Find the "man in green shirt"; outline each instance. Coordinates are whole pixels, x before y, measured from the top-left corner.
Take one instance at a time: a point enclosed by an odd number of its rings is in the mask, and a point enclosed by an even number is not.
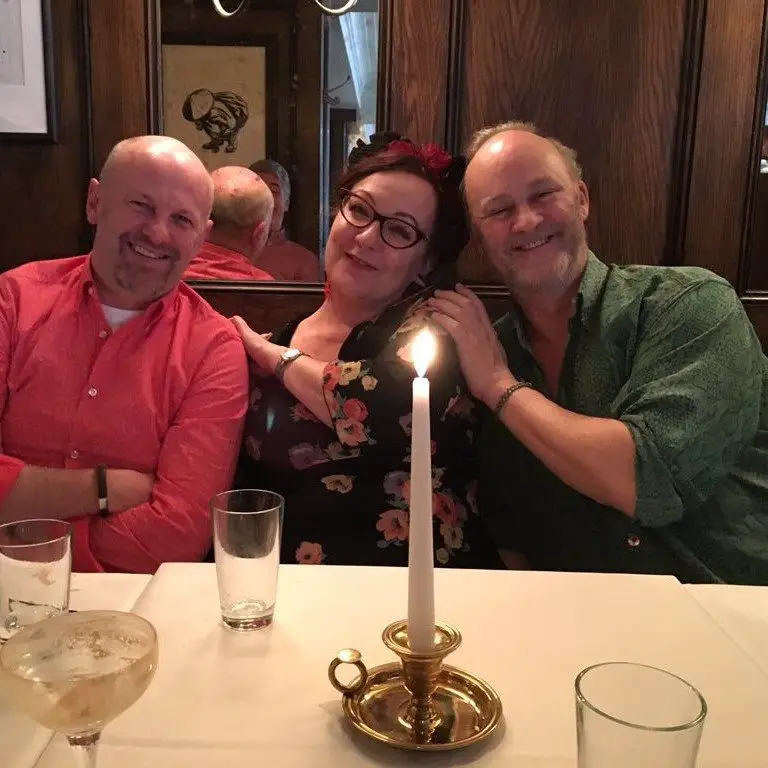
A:
[[[768,584],[768,364],[735,290],[724,280],[705,269],[606,265],[588,250],[585,228],[590,199],[574,152],[557,141],[540,136],[532,125],[513,123],[482,130],[473,140],[465,182],[467,205],[486,252],[510,290],[513,309],[493,328],[479,298],[460,285],[455,292],[437,291],[433,303],[436,321],[455,338],[465,376],[474,395],[490,409],[478,440],[485,467],[483,513],[490,514],[501,548],[519,551],[533,568],[553,570],[671,573],[683,581]]]

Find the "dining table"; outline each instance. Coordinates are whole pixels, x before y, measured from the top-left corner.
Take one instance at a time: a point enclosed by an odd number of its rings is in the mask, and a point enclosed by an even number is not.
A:
[[[603,661],[628,661],[658,666],[682,677],[701,691],[709,706],[696,768],[766,768],[768,764],[768,588],[682,584],[672,576],[438,569],[435,574],[436,618],[460,630],[463,642],[445,661],[487,681],[499,695],[504,710],[500,724],[484,742],[459,750],[436,753],[411,752],[379,744],[352,728],[343,713],[341,695],[328,682],[328,665],[342,647],[358,648],[369,667],[397,660],[381,641],[382,629],[407,613],[407,568],[281,565],[274,623],[268,629],[238,633],[221,624],[214,564],[168,563],[152,577],[110,574],[74,575],[71,601],[73,608],[128,608],[151,621],[159,635],[160,653],[156,676],[142,698],[103,730],[98,768],[232,768],[253,765],[330,768],[427,765],[520,768],[576,768],[575,677],[582,668]],[[66,740],[38,730],[3,763],[4,768],[67,768],[71,763]],[[9,725],[0,719],[0,737],[4,744]]]

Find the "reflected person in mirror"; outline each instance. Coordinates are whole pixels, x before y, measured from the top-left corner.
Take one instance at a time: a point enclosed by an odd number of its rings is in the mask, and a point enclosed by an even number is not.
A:
[[[207,239],[184,273],[184,279],[260,281],[273,280],[272,276],[255,266],[269,235],[274,204],[271,191],[259,176],[246,168],[237,166],[227,166],[214,170],[211,174],[214,192],[211,216],[213,225]]]
[[[163,136],[142,136],[120,142],[109,155],[99,178],[90,180],[86,202],[87,218],[96,231],[89,255],[26,264],[0,275],[0,439],[2,443],[0,523],[27,518],[58,518],[73,523],[73,568],[78,571],[154,572],[164,561],[200,561],[210,547],[211,527],[208,499],[231,484],[247,405],[247,364],[240,339],[230,324],[179,279],[209,232],[213,189],[210,176],[195,154],[179,141]]]
[[[284,217],[289,208],[291,196],[291,183],[288,173],[284,167],[275,161],[267,159],[256,162],[249,169],[259,175],[272,192],[274,199],[274,208],[269,236],[266,247],[260,253],[256,265],[277,280],[286,281],[317,282],[322,279],[319,258],[306,248],[288,239],[284,226]]]
[[[465,185],[466,203],[487,255],[508,286],[514,307],[494,328],[477,296],[465,288],[436,293],[434,320],[453,336],[470,390],[488,408],[479,443],[482,466],[487,469],[482,488],[496,494],[501,547],[521,551],[535,569],[673,574],[682,581],[768,584],[768,365],[757,336],[733,287],[704,268],[607,265],[588,249],[585,226],[590,199],[575,152],[524,123],[508,123],[480,131],[472,141]]]
[[[253,363],[251,396],[245,441],[246,454],[238,480],[243,487],[264,487],[281,493],[286,499],[281,558],[283,562],[371,565],[406,565],[408,559],[411,409],[414,368],[408,352],[414,336],[426,327],[434,332],[439,350],[430,368],[435,560],[438,565],[481,568],[502,567],[501,560],[480,518],[475,501],[476,467],[472,457],[476,410],[463,379],[450,336],[431,323],[425,303],[436,285],[455,285],[450,275],[469,234],[459,190],[465,162],[432,145],[418,146],[389,134],[375,134],[370,145],[359,142],[337,189],[338,206],[326,248],[327,284],[325,300],[317,311],[273,331],[270,340],[250,330],[240,318],[234,318]]]

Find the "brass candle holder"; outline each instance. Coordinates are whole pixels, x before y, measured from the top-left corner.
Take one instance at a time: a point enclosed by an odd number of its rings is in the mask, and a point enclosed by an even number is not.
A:
[[[484,681],[459,669],[443,664],[445,657],[461,645],[461,636],[458,630],[443,623],[436,624],[434,650],[428,654],[417,654],[411,651],[407,635],[407,621],[401,620],[387,626],[382,635],[383,643],[400,658],[400,662],[394,662],[368,669],[359,651],[349,648],[341,650],[328,669],[329,680],[343,695],[343,709],[348,719],[355,728],[377,741],[401,748],[423,751],[452,750],[474,744],[489,736],[501,720],[502,706],[497,693]],[[349,685],[342,682],[337,677],[338,666],[350,664],[358,668],[359,674]]]

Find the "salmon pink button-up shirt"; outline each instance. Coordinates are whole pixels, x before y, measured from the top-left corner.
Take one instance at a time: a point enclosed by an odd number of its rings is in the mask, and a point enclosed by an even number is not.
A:
[[[210,280],[272,281],[273,277],[265,271],[254,266],[244,254],[226,247],[206,241],[197,255],[193,258],[183,276],[184,280],[200,279]]]
[[[80,257],[27,264],[0,276],[0,435],[5,456],[0,463],[0,490],[12,487],[20,467],[9,456],[35,466],[78,469],[101,465],[153,474],[156,479],[149,502],[104,518],[95,515],[74,520],[73,558],[75,571],[154,572],[162,562],[202,560],[210,545],[211,528],[208,502],[211,496],[229,487],[240,443],[242,424],[247,406],[247,365],[241,342],[230,323],[183,283],[113,332],[106,321],[93,280],[89,257]]]

